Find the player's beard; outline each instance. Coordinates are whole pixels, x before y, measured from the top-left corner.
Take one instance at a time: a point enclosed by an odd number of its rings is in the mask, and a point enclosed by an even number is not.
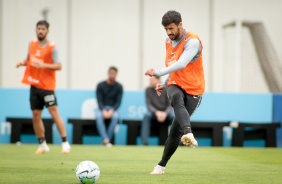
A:
[[[46,37],[46,35],[40,34],[38,34],[37,37],[39,41],[43,41]]]
[[[174,35],[174,38],[171,40],[177,40],[178,39],[180,35],[180,30],[178,26],[177,31]]]

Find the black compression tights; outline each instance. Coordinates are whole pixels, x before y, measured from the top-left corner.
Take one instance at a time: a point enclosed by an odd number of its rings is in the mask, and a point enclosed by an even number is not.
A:
[[[170,85],[168,88],[168,96],[175,113],[175,117],[172,123],[169,136],[165,143],[164,152],[163,150],[162,160],[158,164],[165,167],[168,161],[174,153],[176,150],[180,142],[181,137],[183,134],[192,133],[191,129],[190,118],[190,117],[199,105],[201,100],[201,96],[195,96],[189,95],[183,90],[177,86],[175,85]]]

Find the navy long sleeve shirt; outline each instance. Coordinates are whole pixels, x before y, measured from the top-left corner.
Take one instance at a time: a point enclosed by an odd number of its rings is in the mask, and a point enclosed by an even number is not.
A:
[[[109,84],[105,81],[101,82],[97,85],[96,93],[99,109],[103,110],[105,106],[110,106],[114,108],[114,110],[117,110],[119,107],[120,106],[122,97],[123,89],[122,85],[120,83],[116,82],[115,83],[111,85]]]

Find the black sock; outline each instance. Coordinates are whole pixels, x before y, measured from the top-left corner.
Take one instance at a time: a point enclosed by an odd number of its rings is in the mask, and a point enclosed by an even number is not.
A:
[[[67,142],[67,137],[62,137],[62,142]]]
[[[40,144],[41,144],[45,141],[45,137],[41,137],[43,138],[38,138],[39,145]]]

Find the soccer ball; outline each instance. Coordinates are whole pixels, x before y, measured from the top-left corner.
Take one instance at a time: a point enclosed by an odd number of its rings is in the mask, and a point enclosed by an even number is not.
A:
[[[98,179],[100,175],[100,170],[97,164],[91,161],[87,160],[85,161],[80,162],[76,169],[76,176],[79,181],[83,184],[91,184],[95,183]]]

